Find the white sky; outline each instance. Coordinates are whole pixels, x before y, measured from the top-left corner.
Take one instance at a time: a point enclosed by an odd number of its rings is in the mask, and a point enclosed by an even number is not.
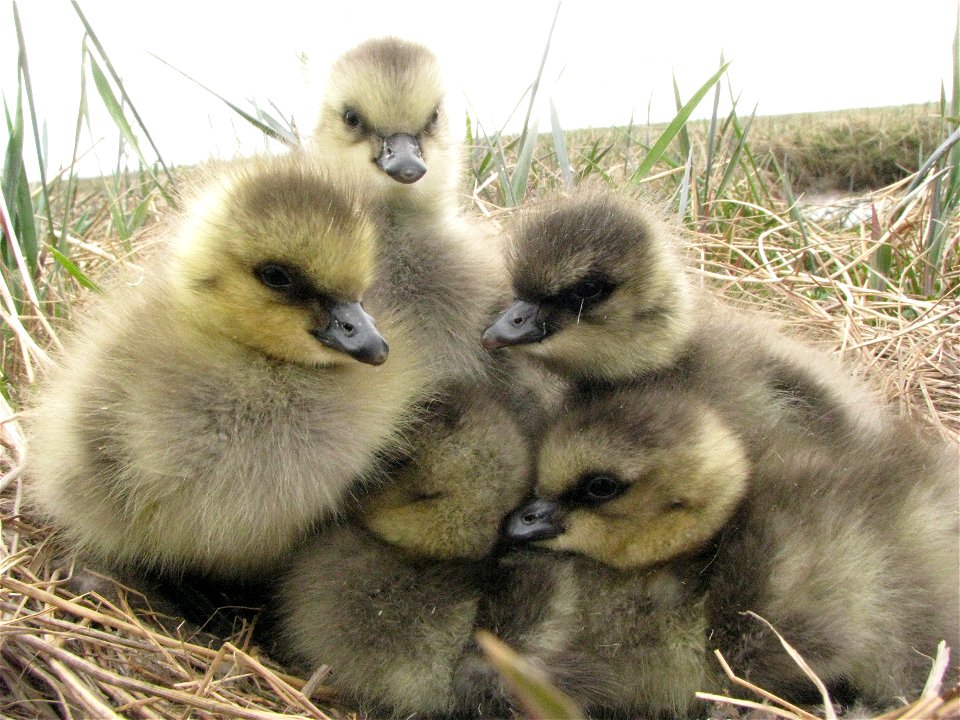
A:
[[[423,42],[437,53],[448,72],[451,104],[470,105],[488,131],[502,126],[536,73],[556,6],[555,0],[489,0],[482,2],[269,0],[265,2],[179,0],[145,3],[134,0],[81,0],[81,7],[100,38],[166,161],[179,164],[255,150],[263,145],[260,136],[221,103],[151,56],[151,51],[246,109],[248,97],[266,108],[271,100],[305,131],[312,129],[328,64],[338,54],[368,37],[390,34]],[[649,102],[653,122],[670,119],[675,113],[671,77],[675,73],[685,100],[716,70],[721,52],[732,62],[728,75],[744,116],[757,104],[759,115],[912,103],[938,99],[941,83],[951,83],[951,45],[959,11],[957,0],[915,0],[909,3],[824,0],[785,3],[774,0],[693,0],[655,3],[626,0],[566,0],[562,3],[541,90],[540,130],[550,129],[546,102],[552,97],[564,129],[645,122]],[[47,123],[50,170],[69,162],[79,97],[82,27],[68,0],[19,0],[20,11],[40,121]],[[16,49],[11,0],[0,0],[0,86],[10,106],[16,98]],[[84,131],[81,148],[97,143],[96,154],[82,165],[85,172],[109,171],[116,157],[116,135],[110,119],[97,110],[92,135]],[[92,111],[100,103],[89,80]],[[700,116],[710,112],[710,99],[701,104]]]

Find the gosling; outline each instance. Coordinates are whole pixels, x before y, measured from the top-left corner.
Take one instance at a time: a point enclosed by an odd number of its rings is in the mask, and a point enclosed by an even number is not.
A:
[[[331,168],[357,175],[384,237],[378,259],[377,304],[396,314],[418,339],[420,360],[431,368],[434,384],[478,381],[493,372],[493,364],[480,345],[479,335],[507,299],[507,284],[498,240],[480,222],[468,219],[458,206],[461,146],[453,137],[444,103],[444,92],[438,60],[429,49],[412,42],[389,37],[370,40],[343,54],[331,68],[317,128],[308,150]]]
[[[574,398],[546,434],[536,461],[536,498],[509,516],[505,531],[513,540],[591,558],[624,583],[658,569],[673,568],[702,593],[710,646],[720,649],[733,668],[752,682],[793,702],[816,702],[817,691],[763,623],[745,613],[752,610],[771,623],[801,655],[837,697],[881,708],[921,692],[939,640],[958,648],[960,607],[956,453],[928,441],[904,422],[898,434],[851,443],[838,454],[834,448],[796,453],[786,444],[770,443],[766,452],[751,461],[746,443],[699,392],[651,382],[599,390]],[[592,610],[623,654],[610,661],[627,669],[638,641],[612,619],[625,610],[598,592]],[[633,682],[669,682],[653,669]],[[622,687],[629,688],[629,676],[621,675]]]
[[[510,238],[506,259],[516,299],[483,333],[482,342],[489,349],[505,348],[552,370],[581,389],[652,380],[702,394],[744,440],[752,460],[766,451],[770,443],[781,439],[786,446],[813,451],[842,447],[850,437],[871,441],[897,434],[896,413],[869,387],[817,346],[785,335],[771,319],[726,307],[712,293],[694,288],[681,259],[680,244],[650,204],[629,201],[611,193],[589,190],[545,199],[521,217]]]
[[[377,248],[375,227],[360,211],[359,192],[305,158],[260,158],[228,169],[210,179],[189,209],[173,223],[139,279],[118,283],[79,320],[56,369],[42,383],[29,410],[29,500],[33,508],[61,530],[67,543],[108,567],[194,573],[225,579],[259,577],[278,564],[319,518],[336,513],[357,482],[373,475],[378,457],[396,447],[423,385],[417,368],[403,360],[387,362],[388,344],[361,304],[375,277]],[[412,342],[387,313],[379,326],[397,347]]]
[[[504,516],[529,492],[529,453],[513,418],[487,389],[464,387],[432,405],[405,460],[396,463],[390,481],[361,499],[358,515],[347,525],[327,527],[297,553],[281,581],[274,615],[279,654],[310,669],[326,664],[332,668],[334,681],[346,701],[365,711],[403,717],[411,715],[467,713],[475,697],[484,695],[476,689],[477,678],[466,670],[481,599],[494,576],[493,552]]]

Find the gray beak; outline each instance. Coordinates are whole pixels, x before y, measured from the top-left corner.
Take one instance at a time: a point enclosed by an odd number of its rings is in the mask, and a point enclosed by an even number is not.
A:
[[[412,184],[421,178],[427,171],[427,167],[422,158],[421,149],[417,140],[414,136],[403,133],[398,133],[384,139],[380,155],[376,161],[377,166],[398,182],[406,184]]]
[[[563,533],[564,529],[554,517],[558,514],[559,506],[556,502],[543,499],[536,499],[516,509],[508,515],[504,525],[503,532],[507,539],[516,542],[529,542],[553,538]]]
[[[361,362],[373,365],[380,365],[386,361],[389,349],[387,343],[377,330],[372,317],[366,313],[358,302],[338,302],[329,307],[330,319],[328,324],[325,328],[312,331],[312,335],[323,345],[342,351]]]
[[[521,300],[517,300],[492,323],[483,333],[481,339],[483,347],[490,350],[507,346],[537,342],[543,339],[546,334],[545,325],[539,316],[540,312],[540,305]]]

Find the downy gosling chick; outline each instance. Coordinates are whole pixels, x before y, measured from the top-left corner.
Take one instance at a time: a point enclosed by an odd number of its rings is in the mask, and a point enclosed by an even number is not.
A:
[[[692,287],[681,260],[678,245],[664,222],[648,206],[598,191],[581,191],[569,197],[550,197],[522,216],[508,243],[507,262],[517,300],[483,334],[483,344],[490,349],[505,347],[546,366],[581,387],[612,385],[651,378],[702,394],[744,440],[752,460],[776,440],[793,452],[844,446],[851,440],[887,437],[899,431],[896,413],[825,351],[782,334],[770,319],[727,307],[709,292]]]
[[[329,176],[308,158],[262,158],[234,166],[211,179],[144,266],[144,277],[114,285],[78,323],[57,368],[43,381],[28,416],[31,453],[28,490],[32,507],[63,531],[67,543],[111,567],[202,574],[226,579],[258,576],[281,560],[319,518],[336,512],[353,484],[371,473],[380,455],[394,448],[422,384],[415,369],[401,361],[387,363],[388,345],[361,303],[375,276],[376,228],[361,214],[357,191]],[[379,319],[392,343],[408,343],[387,313]]]
[[[494,364],[481,347],[478,336],[509,296],[498,239],[481,222],[469,220],[459,209],[458,191],[461,145],[453,137],[444,103],[444,93],[439,65],[431,50],[412,42],[389,37],[370,40],[341,55],[331,69],[318,126],[307,151],[338,171],[357,175],[385,238],[378,258],[377,296],[373,312],[382,306],[395,313],[418,339],[420,361],[431,368],[434,384],[476,381],[492,372]]]
[[[298,552],[280,584],[276,622],[279,652],[312,669],[326,663],[332,668],[334,684],[344,692],[344,699],[366,711],[400,716],[466,712],[465,699],[474,697],[458,679],[459,667],[472,642],[479,603],[492,568],[491,553],[497,541],[503,518],[529,491],[529,453],[511,416],[488,391],[464,389],[435,406],[416,434],[408,461],[398,467],[386,485],[360,500],[359,514],[349,525],[328,527]]]
[[[774,625],[836,695],[881,707],[920,693],[939,640],[957,648],[960,607],[956,453],[927,442],[904,423],[899,434],[850,446],[840,455],[826,449],[798,455],[774,444],[755,461],[750,461],[744,443],[716,410],[696,392],[650,383],[593,391],[574,398],[545,436],[536,461],[536,498],[512,514],[505,527],[509,537],[554,550],[579,554],[603,564],[615,578],[671,566],[701,589],[709,629],[706,643],[721,650],[735,671],[760,686],[794,702],[816,702],[817,691],[768,628],[744,612],[753,611]],[[616,626],[616,616],[627,611],[598,591],[593,609],[620,654],[612,660],[626,689],[636,639]],[[656,668],[640,672],[635,682],[659,680]]]

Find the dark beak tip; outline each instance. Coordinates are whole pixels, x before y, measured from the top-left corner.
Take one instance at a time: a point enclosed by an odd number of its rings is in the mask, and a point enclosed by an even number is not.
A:
[[[486,350],[495,350],[507,346],[508,343],[505,343],[500,337],[493,333],[489,329],[483,333],[481,337],[481,345]]]
[[[397,174],[391,174],[392,179],[403,184],[412,184],[418,181],[425,173],[414,174],[408,173],[399,173]]]
[[[389,176],[396,181],[405,184],[413,184],[422,178],[427,172],[427,167],[422,159],[420,146],[416,138],[411,135],[399,133],[384,139],[381,154],[376,160],[376,164]]]
[[[385,363],[388,358],[388,349],[381,350],[383,351],[372,354],[362,361],[374,366],[379,366]]]
[[[503,525],[503,534],[508,541],[519,544],[523,543],[549,539],[562,534],[563,530],[554,518],[557,506],[538,500],[512,511]]]
[[[372,342],[358,351],[354,356],[359,361],[369,365],[378,366],[383,364],[387,361],[389,354],[389,346],[383,338],[378,336],[378,342]]]

